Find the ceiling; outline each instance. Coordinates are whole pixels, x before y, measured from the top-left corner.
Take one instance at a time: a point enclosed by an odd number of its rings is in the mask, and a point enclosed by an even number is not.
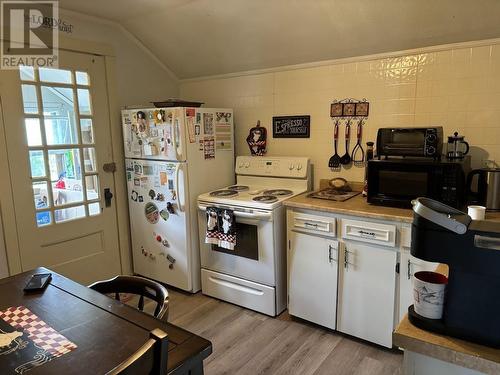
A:
[[[180,78],[189,78],[265,68],[408,49],[440,44],[500,37],[500,0],[266,0],[59,0],[62,8],[118,22],[134,35]]]

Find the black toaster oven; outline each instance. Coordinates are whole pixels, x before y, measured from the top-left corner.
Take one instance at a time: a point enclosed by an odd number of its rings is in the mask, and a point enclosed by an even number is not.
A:
[[[443,145],[443,127],[414,127],[412,128],[379,128],[377,135],[377,154],[380,159],[383,156],[398,156],[427,157],[437,159],[441,157]]]

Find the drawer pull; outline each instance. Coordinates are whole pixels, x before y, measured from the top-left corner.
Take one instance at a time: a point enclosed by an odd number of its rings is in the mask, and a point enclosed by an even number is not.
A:
[[[304,225],[307,226],[311,226],[317,228],[318,226],[319,225],[315,223],[315,224],[307,222],[304,222]]]
[[[373,232],[370,232],[362,230],[359,230],[358,233],[362,236],[373,238],[377,237],[375,236],[377,235]]]

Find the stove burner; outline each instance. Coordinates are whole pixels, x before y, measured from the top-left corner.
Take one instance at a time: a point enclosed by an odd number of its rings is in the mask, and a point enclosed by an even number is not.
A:
[[[263,196],[258,196],[251,199],[254,201],[265,203],[272,203],[277,201],[279,199],[275,196],[269,195],[261,195]]]
[[[265,190],[263,193],[263,195],[276,196],[287,196],[292,194],[294,193],[290,190],[286,189],[273,189],[269,190]]]
[[[238,192],[235,190],[215,190],[217,191],[210,192],[210,194],[208,195],[215,197],[232,197],[238,195]]]
[[[243,185],[234,185],[227,187],[228,190],[241,191],[245,191],[249,190],[249,186]]]

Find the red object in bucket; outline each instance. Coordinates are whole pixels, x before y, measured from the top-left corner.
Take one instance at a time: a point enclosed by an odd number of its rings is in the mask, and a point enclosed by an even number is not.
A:
[[[426,271],[419,271],[414,274],[414,277],[422,281],[434,284],[446,284],[448,283],[448,279],[446,276],[436,272]]]

